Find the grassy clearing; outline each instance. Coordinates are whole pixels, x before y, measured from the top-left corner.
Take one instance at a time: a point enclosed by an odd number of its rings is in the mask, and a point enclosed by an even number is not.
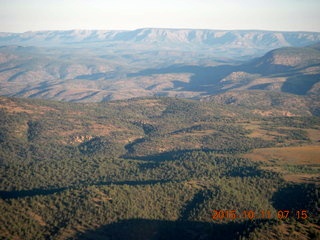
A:
[[[241,126],[248,130],[252,132],[248,135],[248,137],[255,138],[260,138],[264,140],[271,141],[275,139],[275,136],[280,136],[278,135],[280,134],[275,131],[269,131],[262,129],[259,123],[260,122],[255,122],[257,123],[244,124]]]
[[[286,181],[300,183],[320,183],[320,175],[319,171],[320,161],[320,145],[309,145],[305,146],[286,147],[280,148],[272,148],[256,149],[251,153],[246,154],[243,156],[250,159],[250,160],[262,162],[268,166],[262,167],[266,170],[269,170],[281,173],[283,174],[283,177]]]
[[[270,148],[256,149],[252,152],[244,155],[248,158],[254,161],[260,161],[268,163],[276,163],[280,165],[288,164],[291,165],[303,165],[320,164],[320,145],[309,145],[305,146],[284,147],[278,148]]]
[[[316,142],[320,142],[320,130],[318,129],[306,129],[306,130],[308,134],[309,139],[312,141]]]

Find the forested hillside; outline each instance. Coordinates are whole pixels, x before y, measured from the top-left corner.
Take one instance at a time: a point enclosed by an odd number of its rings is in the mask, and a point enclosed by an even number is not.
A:
[[[98,103],[66,103],[41,100],[6,98],[1,96],[0,101],[0,239],[320,239],[319,198],[320,162],[320,118],[297,110],[294,105],[287,108],[295,114],[283,114],[283,109],[277,109],[278,105],[266,104],[262,110],[240,104],[234,105],[215,100],[198,101],[169,98],[146,98]]]

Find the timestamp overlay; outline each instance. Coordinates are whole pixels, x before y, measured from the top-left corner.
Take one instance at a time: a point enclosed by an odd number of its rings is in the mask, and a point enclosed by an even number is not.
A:
[[[241,211],[233,210],[213,210],[212,213],[212,219],[216,221],[235,220],[245,220],[266,219],[275,219],[284,220],[289,218],[292,217],[298,220],[301,220],[299,219],[305,220],[309,218],[309,211],[304,209],[298,210],[288,210],[284,209],[282,210],[273,211],[269,210],[259,210],[261,211],[253,210],[245,210]]]

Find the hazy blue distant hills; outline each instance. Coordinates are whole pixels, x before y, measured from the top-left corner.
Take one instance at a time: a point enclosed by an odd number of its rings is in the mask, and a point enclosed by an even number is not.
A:
[[[265,47],[269,44],[271,48],[285,45],[290,46],[301,46],[310,44],[315,42],[320,41],[320,33],[314,32],[282,32],[272,31],[250,30],[212,30],[190,29],[166,29],[147,28],[128,31],[120,30],[79,30],[57,31],[39,31],[19,33],[0,33],[0,41],[1,45],[6,45],[10,43],[16,44],[41,42],[66,44],[70,43],[85,42],[112,42],[121,41],[138,42],[161,43],[189,43],[211,45],[219,45],[228,44],[236,46],[259,46]]]
[[[139,97],[165,96],[172,97],[200,99],[232,92],[232,98],[240,92],[252,92],[254,96],[266,96],[256,91],[283,93],[310,98],[313,100],[306,100],[307,105],[320,96],[320,33],[303,32],[299,33],[255,31],[175,30],[171,29],[141,29],[133,31],[61,31],[31,32],[19,34],[1,34],[0,42],[15,43],[16,45],[0,46],[0,95],[7,96],[50,99],[66,101],[87,102],[96,102]],[[273,49],[256,58],[254,54],[246,61],[242,54],[250,52],[265,52],[268,47]],[[227,97],[217,97],[222,101],[232,104],[238,103]],[[286,47],[274,49],[274,47],[282,44]],[[294,44],[303,46],[290,47]],[[311,45],[304,46],[308,41]]]
[[[191,49],[206,50],[211,49],[214,53],[227,56],[228,54],[237,55],[249,55],[260,54],[273,49],[286,46],[303,46],[312,44],[320,41],[320,33],[314,32],[281,32],[269,31],[247,30],[208,30],[186,29],[164,29],[147,28],[127,31],[80,30],[58,31],[43,31],[19,33],[0,33],[0,45],[13,45],[11,44],[26,46],[59,46],[63,45],[72,46],[76,46],[83,44],[97,45],[116,44],[111,47],[124,47],[123,44],[132,44],[140,48],[171,48],[188,50]]]

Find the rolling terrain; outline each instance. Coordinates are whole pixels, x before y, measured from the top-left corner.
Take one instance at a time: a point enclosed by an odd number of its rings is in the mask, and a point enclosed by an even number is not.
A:
[[[1,163],[0,200],[0,238],[9,239],[176,239],[213,239],[316,239],[320,236],[319,221],[319,180],[320,118],[297,111],[294,116],[285,116],[267,104],[264,109],[274,114],[263,115],[248,107],[213,102],[167,98],[145,98],[97,103],[72,103],[0,97],[0,159]],[[235,210],[237,215],[214,215],[214,210]],[[296,112],[295,106],[288,106],[287,111]],[[287,217],[284,211],[291,211]]]
[[[211,53],[188,52],[174,51],[143,52],[129,48],[128,50],[117,55],[113,53],[103,53],[101,49],[77,49],[24,47],[18,46],[5,46],[0,48],[0,94],[6,96],[37,98],[77,102],[96,102],[139,97],[166,96],[183,98],[200,99],[219,94],[241,92],[245,93],[259,90],[261,96],[271,93],[287,93],[299,97],[303,102],[318,101],[319,91],[320,61],[320,54],[319,45],[315,44],[305,47],[287,47],[273,50],[258,58],[240,63],[230,59],[224,61],[215,59]]]
[[[42,98],[67,101],[89,101],[94,102],[143,96],[174,96],[186,98],[199,98],[205,95],[214,94],[236,88],[271,89],[279,90],[286,81],[290,82],[281,89],[286,92],[297,91],[291,87],[293,82],[294,88],[302,75],[307,79],[312,78],[306,86],[299,94],[304,94],[316,83],[315,79],[319,73],[319,49],[314,45],[309,48],[289,48],[306,46],[320,41],[320,33],[301,32],[235,31],[179,29],[139,29],[132,31],[105,31],[83,30],[31,32],[21,33],[0,33],[0,94],[7,96]],[[292,74],[289,70],[303,68],[296,77],[288,80],[288,75]],[[251,62],[251,58],[266,55]],[[280,50],[269,51],[281,47],[287,47]],[[273,77],[274,73],[280,75]]]

